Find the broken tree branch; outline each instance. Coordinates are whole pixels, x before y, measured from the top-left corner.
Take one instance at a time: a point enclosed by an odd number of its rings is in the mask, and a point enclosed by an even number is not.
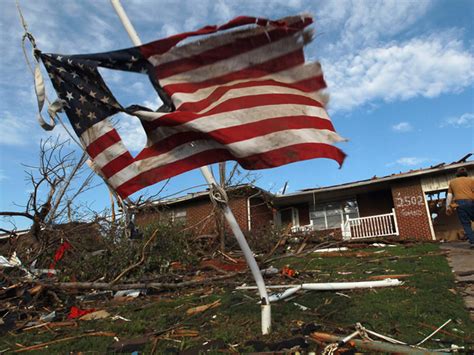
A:
[[[114,337],[117,335],[114,333],[110,332],[106,332],[98,331],[100,332],[87,333],[76,336],[72,336],[59,339],[39,344],[15,350],[14,352],[17,353],[41,349],[50,345],[51,345],[67,341],[84,337],[99,336]]]
[[[144,245],[141,252],[141,256],[140,260],[136,263],[130,266],[124,270],[113,280],[111,282],[112,286],[114,284],[130,271],[135,268],[142,264],[145,260],[146,254],[145,256],[145,251],[150,243],[155,239],[158,233],[159,229],[156,229],[149,238]]]
[[[176,289],[203,284],[235,277],[235,276],[245,272],[238,272],[234,273],[230,273],[223,275],[208,278],[204,280],[192,280],[179,283],[158,283],[154,282],[142,283],[134,283],[114,285],[110,283],[92,282],[73,282],[51,283],[40,283],[45,287],[53,287],[67,289],[85,289],[108,290],[114,291],[132,289],[144,289],[148,288],[159,289]]]

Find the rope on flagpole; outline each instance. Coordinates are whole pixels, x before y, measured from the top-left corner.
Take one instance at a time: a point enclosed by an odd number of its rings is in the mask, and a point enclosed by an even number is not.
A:
[[[39,56],[41,52],[38,48],[34,37],[30,31],[29,31],[27,23],[24,17],[18,0],[16,0],[16,4],[22,26],[25,32],[22,37],[22,49],[25,60],[30,71],[33,77],[39,75],[39,70],[34,69],[28,56],[26,48],[26,40],[28,40],[33,48],[32,53],[38,65],[40,61],[40,57]],[[53,110],[48,109],[53,124],[47,126],[54,127],[54,120],[57,120],[61,125],[72,140],[80,147],[84,154],[88,154],[87,153],[84,148],[78,140],[74,136],[69,130],[60,117],[56,112],[61,112],[60,102],[56,101],[52,103],[46,95],[47,94],[43,93],[44,99],[48,104],[50,108],[54,106]]]
[[[55,100],[52,104],[47,96],[44,89],[44,82],[41,75],[39,67],[41,51],[38,48],[34,37],[28,28],[28,25],[24,17],[18,0],[16,0],[16,5],[22,26],[25,32],[22,37],[22,49],[25,60],[30,71],[35,80],[35,89],[38,99],[40,111],[39,116],[40,125],[41,125],[43,129],[52,130],[55,125],[55,119],[59,122],[72,141],[78,145],[82,151],[81,162],[88,154],[84,147],[69,130],[57,112],[62,112],[62,107],[61,100]],[[98,170],[90,159],[87,162],[90,167],[103,181],[108,188],[114,195],[117,201],[121,206],[125,216],[125,224],[129,223],[128,209],[125,202],[130,202],[128,198],[125,201],[119,197],[107,181]],[[52,121],[52,125],[45,123],[41,116],[42,100],[47,102],[49,106],[48,111]],[[33,67],[27,53],[26,46],[26,40],[28,40],[33,48],[32,52],[34,58],[37,63],[36,68]],[[43,96],[39,98],[37,84],[39,80],[39,86],[42,86],[40,94]]]

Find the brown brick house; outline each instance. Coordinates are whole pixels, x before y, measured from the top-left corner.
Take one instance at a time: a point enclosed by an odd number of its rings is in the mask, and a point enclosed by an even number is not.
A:
[[[230,206],[243,232],[253,232],[267,228],[273,224],[283,226],[289,224],[294,232],[325,234],[332,234],[336,238],[352,239],[382,236],[397,236],[402,239],[436,240],[441,239],[454,239],[462,228],[455,215],[449,217],[444,214],[444,204],[449,180],[453,178],[456,170],[462,166],[466,167],[470,176],[474,176],[474,161],[466,161],[470,154],[460,161],[449,164],[441,164],[428,168],[321,188],[309,189],[283,195],[275,195],[255,186],[245,185],[232,187],[228,190]],[[209,198],[207,190],[171,200],[159,201],[139,211],[136,218],[137,224],[144,224],[159,218],[167,218],[183,224],[198,234],[212,234],[216,232],[216,221],[213,217],[214,207]]]
[[[469,155],[461,161],[450,164],[441,164],[428,168],[380,177],[328,187],[310,189],[275,197],[273,203],[278,211],[276,224],[291,224],[294,231],[314,231],[332,233],[337,237],[358,238],[395,235],[402,239],[436,240],[441,239],[454,239],[455,235],[461,233],[462,228],[456,216],[446,216],[444,212],[448,181],[455,177],[456,170],[462,166],[466,167],[470,176],[474,176],[474,162],[465,160]]]
[[[181,223],[187,228],[192,229],[194,233],[201,235],[210,234],[215,234],[217,229],[214,206],[209,197],[209,191],[203,191],[201,192],[193,193],[174,199],[162,201],[157,201],[149,205],[142,207],[136,215],[136,224],[141,225],[146,224],[158,219],[167,219],[177,223]],[[257,231],[268,227],[273,223],[274,217],[274,211],[271,204],[274,196],[267,191],[251,185],[240,185],[238,186],[230,187],[227,191],[230,206],[240,227],[244,231]]]

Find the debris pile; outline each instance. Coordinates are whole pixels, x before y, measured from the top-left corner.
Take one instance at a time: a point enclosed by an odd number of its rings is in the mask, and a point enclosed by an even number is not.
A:
[[[259,300],[241,252],[237,250],[206,250],[201,242],[198,247],[192,244],[192,237],[180,233],[170,225],[156,225],[143,230],[143,238],[136,240],[118,238],[113,234],[89,225],[86,230],[90,232],[79,238],[72,233],[50,234],[48,246],[40,254],[18,249],[19,240],[8,241],[8,252],[0,260],[0,339],[5,339],[3,348],[10,351],[23,352],[70,345],[85,337],[100,339],[108,344],[107,351],[153,353],[167,351],[184,354],[211,351],[292,351],[338,353],[355,350],[364,352],[421,349],[433,336],[417,345],[405,343],[390,336],[377,337],[378,330],[357,325],[355,336],[348,325],[332,321],[330,313],[324,310],[332,304],[340,304],[340,310],[362,295],[381,292],[379,287],[411,291],[413,287],[409,281],[415,273],[402,273],[385,265],[421,259],[421,255],[405,256],[390,253],[393,244],[373,243],[344,244],[322,240],[312,240],[306,236],[290,243],[281,243],[285,238],[278,237],[270,253],[260,252],[257,257],[275,308],[275,337],[262,337],[258,331],[258,319],[254,316]],[[453,341],[445,343],[451,351],[460,350],[469,342],[463,334],[455,334],[445,328],[428,324],[422,338],[430,334],[444,334]],[[354,261],[351,268],[342,263],[329,270],[317,267],[341,258]],[[226,325],[238,327],[241,342],[230,341],[235,333],[221,333]],[[281,313],[289,312],[292,316],[287,323],[277,323]],[[93,231],[99,231],[100,242],[90,242],[95,238]],[[315,295],[321,300],[316,307],[310,301]],[[440,252],[429,252],[422,257],[439,256]],[[155,317],[144,327],[149,312]]]

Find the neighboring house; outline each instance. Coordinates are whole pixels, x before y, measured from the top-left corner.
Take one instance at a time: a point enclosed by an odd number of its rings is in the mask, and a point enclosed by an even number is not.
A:
[[[274,224],[281,226],[289,226],[294,233],[314,233],[320,235],[331,235],[337,239],[352,239],[383,236],[397,236],[401,239],[435,240],[440,239],[455,239],[462,228],[455,215],[445,216],[444,205],[449,180],[453,179],[456,170],[462,166],[466,167],[470,176],[474,176],[474,162],[465,160],[471,155],[468,155],[456,163],[442,164],[428,168],[327,187],[304,190],[283,195],[274,195],[260,188],[249,185],[234,186],[228,190],[230,206],[243,232],[253,232],[267,228]],[[142,224],[164,218],[181,223],[198,234],[212,234],[216,232],[216,222],[212,215],[214,207],[209,198],[207,191],[187,195],[173,200],[158,201],[140,209],[136,216],[137,223]]]
[[[448,164],[441,164],[428,168],[380,177],[328,187],[304,190],[276,197],[273,202],[278,211],[277,224],[291,224],[295,232],[316,231],[321,234],[332,234],[336,237],[348,239],[395,235],[402,239],[418,239],[423,240],[452,239],[462,228],[455,214],[449,217],[445,215],[445,200],[449,181],[455,177],[456,170],[462,166],[466,167],[470,176],[474,176],[474,161],[465,162],[469,155],[459,162]]]
[[[209,197],[209,191],[203,191],[204,192],[191,193],[178,198],[154,202],[145,206],[141,206],[136,214],[135,222],[139,225],[143,225],[158,220],[171,220],[172,222],[179,223],[196,233],[200,235],[213,234],[217,233],[215,208]],[[259,231],[268,227],[273,223],[274,217],[274,213],[271,203],[273,195],[267,191],[251,185],[239,185],[237,186],[229,187],[227,191],[230,206],[241,229],[245,232],[252,231],[252,232]]]

